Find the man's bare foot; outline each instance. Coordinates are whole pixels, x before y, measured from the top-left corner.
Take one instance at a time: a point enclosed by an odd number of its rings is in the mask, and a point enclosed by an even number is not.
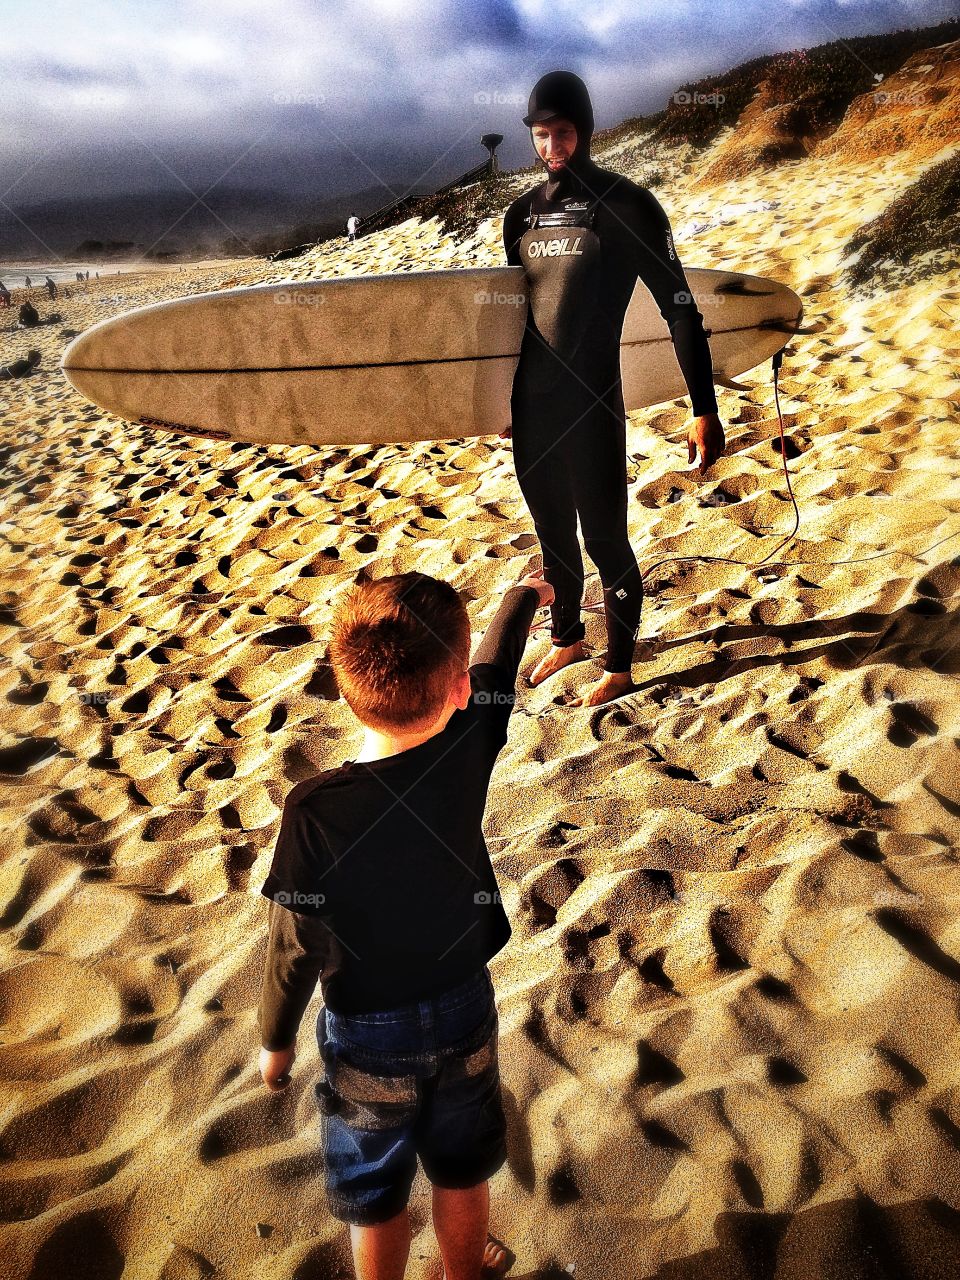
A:
[[[605,703],[634,690],[639,687],[634,683],[630,672],[604,672],[601,678],[596,684],[587,687],[582,696],[571,700],[568,705],[575,706],[591,706]]]
[[[534,668],[529,678],[532,685],[537,685],[570,663],[586,659],[588,655],[585,648],[584,641],[580,640],[568,646],[556,646],[552,644],[547,654]]]

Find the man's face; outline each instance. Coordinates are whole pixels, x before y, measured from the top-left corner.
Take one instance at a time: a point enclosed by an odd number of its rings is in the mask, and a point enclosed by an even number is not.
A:
[[[550,172],[557,172],[563,168],[576,148],[577,142],[577,130],[572,122],[563,118],[557,118],[534,124],[530,129],[535,150]]]

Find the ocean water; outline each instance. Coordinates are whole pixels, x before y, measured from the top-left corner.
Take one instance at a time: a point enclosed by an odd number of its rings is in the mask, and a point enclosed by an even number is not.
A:
[[[41,287],[48,275],[58,284],[80,283],[75,280],[76,271],[90,271],[90,282],[95,280],[98,271],[101,278],[125,272],[152,270],[170,270],[169,265],[152,262],[137,262],[97,263],[76,261],[51,263],[35,262],[0,261],[0,280],[12,291],[25,288],[25,277],[29,275],[32,287]]]

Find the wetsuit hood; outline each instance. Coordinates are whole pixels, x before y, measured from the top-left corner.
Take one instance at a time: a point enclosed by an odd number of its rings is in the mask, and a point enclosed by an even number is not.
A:
[[[538,154],[537,159],[547,172],[547,180],[544,193],[547,200],[553,202],[573,193],[585,182],[589,183],[598,170],[590,156],[590,145],[594,129],[594,117],[589,93],[583,80],[572,71],[556,70],[546,74],[537,81],[529,97],[527,113],[522,120],[531,130],[534,124],[557,118],[565,118],[573,123],[577,131],[577,145],[566,165],[558,173],[551,173]]]

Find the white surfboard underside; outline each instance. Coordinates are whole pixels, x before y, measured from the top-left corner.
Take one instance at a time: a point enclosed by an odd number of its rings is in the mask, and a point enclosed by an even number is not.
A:
[[[497,433],[510,423],[510,394],[526,317],[524,268],[508,266],[362,275],[222,290],[145,306],[99,322],[70,342],[60,362],[66,377],[86,398],[126,420],[210,438],[263,443],[350,445],[448,439]],[[769,279],[726,271],[689,268],[684,271],[708,332],[716,380],[727,380],[761,363],[785,345],[802,316],[802,301],[789,287]],[[667,326],[647,288],[638,282],[625,315],[620,368],[627,411],[688,395]]]

